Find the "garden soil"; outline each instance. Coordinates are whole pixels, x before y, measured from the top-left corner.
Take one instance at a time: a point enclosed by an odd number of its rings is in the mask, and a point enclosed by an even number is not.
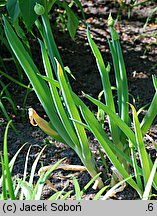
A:
[[[155,16],[148,25],[144,28],[145,23],[147,18],[156,4],[155,1],[144,6],[135,7],[131,12],[130,18],[128,20],[128,12],[124,9],[120,11],[119,6],[115,1],[104,1],[100,0],[86,1],[82,0],[83,6],[90,29],[94,39],[101,51],[106,64],[111,63],[111,69],[110,76],[112,85],[115,85],[112,62],[107,41],[109,37],[109,31],[107,25],[107,19],[110,12],[115,19],[119,12],[119,20],[116,24],[116,28],[119,33],[127,72],[130,97],[131,103],[134,103],[137,109],[151,102],[155,90],[153,86],[152,77],[153,74],[157,75],[157,24],[155,24]],[[5,106],[19,134],[16,134],[10,127],[8,135],[8,146],[9,158],[12,158],[17,151],[23,144],[27,142],[26,146],[22,150],[17,159],[13,171],[13,178],[22,177],[24,170],[25,159],[29,146],[32,145],[28,162],[28,176],[31,170],[33,162],[43,147],[47,145],[37,167],[34,182],[38,179],[38,171],[40,167],[56,163],[59,160],[66,157],[64,163],[72,165],[82,165],[81,161],[73,150],[61,143],[57,142],[50,137],[46,135],[37,127],[30,125],[27,111],[29,107],[33,107],[43,118],[48,119],[33,91],[29,94],[25,105],[24,100],[27,90],[12,83],[7,87],[17,107],[17,114],[14,114],[9,104],[4,100]],[[63,32],[60,27],[54,28],[54,22],[55,18],[52,15],[52,27],[57,44],[65,66],[68,66],[72,72],[76,80],[69,76],[70,81],[73,89],[90,108],[93,112],[97,113],[97,108],[82,96],[82,91],[96,98],[102,89],[99,73],[87,40],[85,25],[81,24],[80,25],[76,35],[75,40],[71,39],[67,31]],[[60,169],[53,172],[49,179],[53,186],[57,190],[61,190],[65,187],[65,191],[74,190],[73,181],[69,175],[74,174],[78,180],[81,190],[91,179],[87,172],[71,171],[64,171]],[[101,161],[98,150],[99,144],[91,133],[87,132],[90,145],[105,184],[108,185],[111,177],[106,171]],[[118,193],[113,197],[108,199],[129,200],[134,200],[139,199],[138,194],[131,187],[127,186],[123,191]],[[5,63],[9,69],[8,73],[12,75],[14,78],[18,78],[15,67],[5,47],[2,47],[2,51],[1,55],[5,59]],[[35,39],[31,39],[30,42],[32,49],[32,55],[36,63],[42,72],[40,49]],[[7,122],[0,111],[0,150],[2,150],[3,138],[6,123]],[[43,199],[47,199],[55,192],[48,183],[44,188],[42,195]],[[98,191],[90,188],[83,194],[83,199],[92,199]],[[154,122],[149,132],[150,136],[157,142],[157,121]],[[154,161],[156,157],[154,149],[149,140],[147,140],[147,150]],[[106,155],[104,155],[109,171],[112,165]],[[105,122],[105,129],[109,136],[107,119]],[[7,85],[9,82],[6,78],[2,77],[0,78]],[[27,78],[23,75],[25,84],[29,84]],[[74,192],[69,199],[75,199]],[[144,109],[141,115],[146,114]],[[155,200],[157,196],[151,197]],[[76,12],[78,8],[74,8]],[[157,191],[153,192],[157,195]]]

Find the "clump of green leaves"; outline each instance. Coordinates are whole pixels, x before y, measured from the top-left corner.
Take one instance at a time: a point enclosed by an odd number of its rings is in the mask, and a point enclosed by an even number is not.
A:
[[[144,141],[144,137],[151,125],[153,121],[157,114],[156,105],[157,93],[155,93],[154,97],[146,114],[141,122],[139,121],[138,114],[136,110],[133,105],[129,104],[128,98],[129,99],[127,79],[126,71],[123,57],[118,35],[114,28],[114,22],[110,14],[109,19],[109,24],[111,35],[111,41],[108,40],[113,62],[116,83],[117,95],[117,105],[118,109],[117,111],[112,90],[109,74],[107,69],[105,65],[101,54],[98,48],[92,38],[90,34],[89,29],[87,29],[88,40],[96,60],[98,68],[100,73],[104,94],[105,104],[96,99],[95,99],[88,95],[85,95],[88,99],[106,113],[108,117],[109,121],[109,125],[112,141],[108,138],[105,132],[97,121],[95,117],[90,115],[88,110],[82,105],[80,108],[84,118],[87,124],[97,139],[107,155],[113,164],[124,179],[128,178],[127,182],[139,193],[140,197],[142,197],[144,193],[144,189],[148,183],[152,172],[152,170],[156,169],[156,165],[154,165],[148,153],[147,153]],[[151,180],[151,185],[157,190],[157,173],[153,171],[153,183]],[[134,170],[136,180],[130,179],[130,166],[132,166]],[[129,114],[129,106],[131,107],[133,118],[133,122],[134,130],[132,130],[131,125],[131,120]],[[137,151],[139,155],[141,167],[140,168],[137,162],[136,155]],[[157,80],[153,75],[153,81],[155,89],[157,90]],[[142,185],[142,178],[144,181],[144,185]]]
[[[7,139],[8,131],[10,123],[11,125],[11,120],[7,125],[4,136],[3,149],[3,156],[1,152],[1,161],[2,175],[0,179],[0,185],[2,189],[2,191],[0,195],[0,200],[9,200],[7,199],[16,200],[24,200],[22,199],[31,200],[40,200],[42,197],[42,193],[43,187],[46,183],[46,181],[51,174],[56,168],[64,159],[64,158],[55,164],[47,171],[41,174],[34,187],[34,180],[36,167],[41,156],[46,146],[42,149],[36,158],[32,165],[31,174],[30,172],[29,179],[27,175],[28,159],[31,147],[32,146],[30,146],[26,155],[26,157],[23,176],[22,178],[12,178],[12,171],[16,161],[17,157],[22,149],[27,143],[23,145],[9,162],[8,154]],[[64,197],[67,198],[70,194],[71,193],[66,193],[65,194],[63,190],[59,192],[57,192],[50,198],[53,199],[59,199],[61,196],[63,200],[62,194],[64,193]]]
[[[122,177],[136,190],[141,198],[145,195],[145,188],[147,188],[147,196],[151,191],[151,187],[157,188],[157,177],[156,168],[146,150],[144,141],[144,137],[157,114],[156,106],[157,104],[157,92],[154,97],[146,114],[140,123],[137,110],[129,102],[129,97],[126,71],[118,34],[114,28],[114,22],[110,14],[109,21],[109,25],[111,36],[111,41],[108,41],[113,61],[118,99],[116,104],[112,91],[109,74],[109,66],[106,67],[101,54],[97,46],[91,36],[89,29],[87,27],[87,35],[90,46],[95,57],[100,74],[105,102],[105,105],[99,100],[95,99],[90,96],[85,94],[88,99],[98,107],[99,112],[107,114],[109,123],[109,127],[112,139],[110,139],[102,127],[102,122],[100,122],[76,94],[72,90],[61,58],[54,40],[48,17],[48,8],[45,4],[45,13],[41,15],[41,23],[37,19],[37,25],[43,41],[39,40],[45,72],[44,77],[39,71],[32,58],[26,50],[7,20],[3,18],[4,22],[5,34],[14,53],[29,79],[46,113],[49,118],[50,122],[47,122],[35,113],[31,117],[38,126],[48,134],[60,141],[70,146],[78,155],[92,177],[96,176],[98,172],[95,161],[89,147],[86,131],[86,129],[90,130],[97,139],[119,174]],[[132,130],[129,112],[131,106],[132,112],[134,129]],[[130,176],[130,165],[134,169],[135,179]],[[103,183],[100,177],[97,180],[99,188],[103,188]],[[140,166],[137,164],[136,153],[140,155]],[[154,85],[157,90],[157,80],[153,76]],[[113,173],[114,180],[117,175]],[[86,125],[82,120],[82,116],[86,123]],[[77,197],[80,197],[79,192]]]
[[[45,70],[45,76],[42,76],[34,62],[32,58],[26,50],[7,20],[4,17],[5,28],[5,32],[9,43],[14,53],[29,79],[42,105],[50,120],[50,122],[46,122],[45,120],[38,121],[40,116],[36,115],[32,116],[36,122],[43,130],[56,139],[70,146],[76,152],[93,178],[98,172],[97,168],[92,154],[90,150],[86,133],[84,126],[81,120],[81,116],[73,98],[73,93],[69,84],[67,75],[65,70],[52,33],[48,16],[47,12],[48,8],[45,7],[45,13],[41,16],[42,24],[38,19],[38,26],[43,42],[39,40],[42,55],[43,63]],[[100,188],[104,185],[100,177],[98,180],[99,182],[98,184]],[[75,121],[70,120],[75,118]],[[74,98],[77,98],[76,94]],[[56,76],[57,82],[55,79]]]
[[[34,181],[36,168],[40,158],[46,147],[46,146],[41,150],[36,158],[33,163],[32,168],[30,174],[27,169],[28,165],[28,159],[32,146],[29,147],[26,155],[24,167],[24,172],[22,177],[20,178],[16,177],[12,178],[12,171],[15,165],[15,161],[16,161],[19,154],[23,148],[27,143],[24,144],[17,152],[9,162],[8,153],[7,140],[9,125],[11,124],[11,120],[7,125],[4,136],[3,147],[3,156],[1,152],[0,157],[1,168],[2,174],[0,180],[0,186],[2,190],[0,194],[0,200],[9,200],[7,199],[16,200],[39,200],[43,199],[42,194],[44,185],[46,185],[49,177],[52,173],[57,167],[65,158],[64,158],[60,160],[52,166],[51,167],[51,168],[44,172],[41,172],[39,178],[35,182],[35,179]],[[80,188],[78,181],[74,175],[71,175],[72,180],[74,185],[74,190],[71,190],[65,193],[66,185],[62,190],[58,191],[57,191],[54,187],[53,190],[56,190],[56,191],[53,195],[48,198],[48,200],[64,200],[68,199],[71,194],[73,196],[73,200],[79,200],[83,199],[83,196],[85,192],[95,181],[100,175],[100,173],[99,173],[84,186],[82,190]],[[95,195],[94,200],[98,200],[103,193],[108,187],[109,189],[109,185],[104,187]]]

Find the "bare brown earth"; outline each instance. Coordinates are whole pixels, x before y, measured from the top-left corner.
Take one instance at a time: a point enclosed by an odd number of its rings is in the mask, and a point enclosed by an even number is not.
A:
[[[116,27],[120,35],[122,48],[124,56],[127,71],[130,97],[131,102],[135,99],[135,105],[138,108],[150,102],[155,91],[152,82],[152,74],[157,75],[157,24],[155,24],[154,19],[148,24],[146,28],[143,28],[147,17],[156,4],[153,1],[145,6],[139,6],[133,9],[129,20],[126,11],[122,11],[121,19],[117,22]],[[29,94],[25,107],[22,106],[26,90],[12,83],[8,88],[17,106],[18,111],[18,115],[13,114],[12,110],[7,101],[5,103],[7,111],[11,116],[16,128],[23,138],[21,138],[10,128],[8,136],[8,141],[9,157],[11,158],[21,146],[24,142],[28,142],[19,156],[13,171],[13,175],[17,177],[21,177],[23,173],[24,169],[25,156],[30,145],[33,145],[29,159],[29,171],[34,160],[43,146],[48,144],[40,160],[45,166],[56,162],[61,158],[66,157],[64,163],[81,165],[81,162],[76,153],[64,145],[53,140],[42,132],[38,127],[32,127],[29,123],[27,113],[27,109],[31,107],[35,108],[41,116],[46,117],[41,106],[33,92]],[[87,42],[85,25],[80,25],[74,42],[70,37],[68,32],[62,33],[59,28],[54,28],[54,24],[52,20],[52,26],[57,44],[64,62],[64,66],[69,66],[77,81],[70,78],[73,90],[81,97],[81,90],[97,98],[98,94],[102,89],[98,70],[95,63],[95,60]],[[106,65],[109,61],[112,67],[111,58],[107,41],[109,37],[109,33],[107,25],[107,17],[111,11],[114,18],[116,18],[119,7],[112,1],[86,1],[82,0],[83,5],[91,32],[95,41],[99,47],[103,55]],[[61,190],[65,186],[67,186],[66,191],[73,189],[73,183],[70,177],[65,177],[71,173],[75,174],[79,182],[81,189],[90,179],[88,172],[73,172],[58,170],[53,173],[50,179],[54,186],[57,190]],[[98,151],[99,144],[92,134],[88,132],[88,136],[91,148],[97,162],[98,166],[103,173],[103,180],[108,184],[110,180],[102,164]],[[120,200],[125,199],[139,199],[138,194],[129,186],[122,192],[117,194],[115,198]],[[0,149],[2,149],[3,137],[6,121],[0,112],[0,119],[1,123],[0,128]],[[33,47],[33,56],[38,65],[42,68],[39,64],[40,60],[39,47],[37,45]],[[84,199],[91,199],[97,192],[90,187],[84,194]],[[45,186],[43,193],[43,199],[50,197],[54,192],[49,186]],[[157,126],[155,120],[150,132],[152,138],[157,142]],[[14,70],[14,66],[10,60],[6,65],[10,68],[10,72],[14,78],[18,77]],[[147,149],[154,160],[156,156],[154,148],[148,142]],[[2,57],[6,59],[10,57],[5,48],[2,48],[4,52],[2,52]],[[97,111],[95,107],[86,100],[82,98],[89,107],[95,112]],[[114,80],[113,71],[111,71],[111,81],[114,86]],[[110,170],[111,164],[108,158],[104,155]],[[1,79],[7,84],[9,81],[2,77]],[[104,128],[108,131],[107,121]],[[28,83],[27,79],[24,75],[24,82]],[[36,172],[36,179],[39,177]],[[35,40],[30,42],[34,44]],[[39,163],[38,169],[41,167]],[[71,199],[75,198],[72,195]],[[153,199],[157,198],[154,195]]]

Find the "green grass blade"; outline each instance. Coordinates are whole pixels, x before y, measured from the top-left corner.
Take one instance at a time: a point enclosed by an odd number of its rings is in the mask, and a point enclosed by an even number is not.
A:
[[[0,94],[1,98],[3,94],[5,91],[5,95],[8,97],[12,97],[11,96],[8,90],[7,89],[10,84],[10,83],[6,85],[0,80],[0,85],[1,85],[3,89],[1,90]]]
[[[113,26],[114,20],[113,21],[111,14],[108,19],[108,23],[110,27],[112,42],[109,42],[110,50],[111,50],[112,58],[114,66],[114,70],[115,74],[116,82],[117,89],[118,101],[119,115],[124,122],[128,125],[130,124],[129,111],[129,107],[128,103],[129,99],[128,86],[127,76],[125,66],[122,52],[120,44],[119,39],[118,33],[116,31]],[[127,143],[125,134],[123,132],[121,135],[121,141],[126,144]],[[128,149],[129,151],[129,147],[127,145]]]
[[[41,199],[42,191],[43,187],[45,183],[43,180],[44,176],[44,173],[42,173],[36,184],[34,189],[32,193],[32,199],[35,200],[40,200]]]
[[[58,89],[54,86],[52,82],[49,82],[51,92],[53,100],[54,100],[55,107],[61,120],[63,125],[69,136],[68,135],[66,141],[73,149],[74,147],[74,143],[79,145],[79,141],[76,135],[75,130],[69,119],[69,117],[66,112],[64,108],[62,103],[61,98],[59,95]],[[42,54],[43,61],[47,77],[52,80],[54,80],[54,78],[48,56],[45,48],[42,42],[40,40],[40,43]]]
[[[73,0],[79,7],[81,11],[83,19],[84,19],[85,22],[86,19],[85,14],[83,8],[83,7],[80,1],[78,0]]]
[[[104,90],[105,97],[106,103],[115,113],[115,108],[113,99],[113,95],[112,94],[110,82],[108,73],[105,66],[102,56],[97,46],[91,37],[89,30],[90,29],[87,29],[87,33],[88,41],[92,50],[93,53],[96,59],[98,67],[100,73],[103,86]]]
[[[66,200],[70,195],[73,191],[74,190],[72,190],[68,191],[65,195],[62,196],[60,200]]]
[[[60,89],[60,85],[59,82],[54,79],[52,79],[46,76],[44,76],[40,74],[37,74],[41,77],[46,81],[49,82],[53,85],[59,89]]]
[[[81,200],[82,195],[78,181],[75,176],[72,176],[72,178],[74,186],[75,192],[76,200]]]
[[[84,128],[88,130],[90,130],[90,129],[86,124],[71,118],[69,118],[70,120],[75,122],[76,123],[80,125]]]
[[[61,199],[62,195],[63,194],[66,187],[66,186],[60,191],[59,191],[58,195],[55,200],[57,200]]]
[[[13,110],[16,115],[17,115],[17,111],[16,106],[12,99],[11,100],[11,96],[10,98],[8,97],[4,97],[6,96],[2,97],[2,99],[4,99],[8,100],[8,101],[12,107]]]
[[[73,100],[74,98],[75,104],[79,107],[83,107],[84,110],[91,120],[95,126],[99,131],[112,150],[116,152],[121,155],[124,159],[130,163],[131,163],[130,157],[129,157],[115,145],[111,141],[108,137],[105,132],[102,128],[100,124],[98,122],[94,115],[82,101],[75,93],[71,94],[73,95]]]
[[[91,179],[83,188],[81,192],[81,198],[83,194],[91,185],[92,185],[101,174],[102,173],[99,173]]]
[[[86,94],[85,96],[92,102],[96,105],[98,106],[106,113],[114,120],[112,121],[115,121],[118,126],[125,134],[131,141],[134,145],[135,147],[137,146],[136,143],[135,136],[133,132],[125,122],[121,120],[121,118],[117,115],[110,109],[108,109],[110,108],[99,101]]]
[[[66,10],[66,13],[68,18],[67,27],[70,35],[72,39],[74,39],[76,34],[79,23],[78,17],[76,15],[66,2],[63,2],[63,5]]]
[[[26,179],[27,172],[28,162],[30,152],[32,145],[31,145],[28,150],[27,153],[25,163],[24,172],[23,177],[23,181],[27,180]],[[23,200],[23,193],[21,192],[20,196],[20,200]]]
[[[7,139],[9,126],[11,122],[10,120],[6,127],[4,136],[3,147],[4,157],[4,161],[6,173],[7,180],[9,193],[11,200],[15,200],[15,198],[13,184],[11,176],[11,174],[9,166],[8,152],[7,143]]]
[[[157,114],[157,108],[156,110],[157,104],[157,92],[156,92],[152,100],[148,110],[141,123],[140,126],[144,136],[149,129],[153,122],[153,121]]]
[[[115,50],[114,45],[114,41],[112,41],[112,43],[109,41],[108,41],[112,57],[112,59],[114,67],[115,76],[116,82],[117,91],[118,99],[118,106],[119,116],[121,116],[122,108],[121,109],[122,101],[122,83],[120,78],[120,74],[118,61],[118,57]]]
[[[136,153],[135,149],[130,142],[131,153],[133,166],[136,180],[138,186],[141,190],[142,191],[143,191],[143,187],[141,179],[141,173],[137,164]]]
[[[123,177],[124,179],[129,177],[129,175],[128,173],[119,161],[116,156],[111,149],[108,144],[105,140],[100,131],[95,125],[92,119],[90,115],[89,117],[83,108],[81,108],[82,114],[85,120],[91,129],[91,130],[99,142],[100,144],[103,148],[108,157],[113,164]],[[132,179],[127,179],[128,182],[139,194],[141,197],[141,191],[138,187],[134,180]]]
[[[109,171],[108,166],[105,159],[103,154],[100,148],[98,147],[99,154],[101,158],[102,163],[106,170],[107,174],[109,174]]]
[[[51,167],[51,169],[46,172],[44,176],[43,181],[44,182],[47,180],[50,175],[57,167],[64,159],[65,161],[65,158],[63,158],[60,160]]]
[[[61,64],[62,68],[64,68],[63,63],[61,58],[57,47],[52,33],[50,24],[49,19],[47,14],[45,14],[42,16],[42,20],[43,26],[44,36],[43,40],[44,40],[47,47],[48,51],[51,61],[54,71],[56,76],[58,76],[56,63],[54,58],[56,58],[59,62]]]
[[[20,179],[18,179],[18,181],[22,190],[23,193],[27,201],[28,200],[33,200],[32,196],[33,192],[33,188],[32,185],[29,184],[29,182],[24,181]]]
[[[147,152],[146,151],[145,145],[144,144],[142,132],[140,126],[140,124],[138,118],[137,113],[133,105],[130,105],[132,109],[133,115],[134,128],[135,132],[136,139],[138,151],[140,159],[141,165],[142,166],[144,182],[145,186],[146,186],[150,173],[151,170],[149,161]]]
[[[129,124],[129,109],[128,100],[129,102],[128,95],[129,95],[128,92],[128,85],[126,71],[123,57],[120,44],[118,40],[116,46],[118,56],[120,72],[122,85],[122,98],[121,102],[122,100],[121,111],[121,119],[127,124]]]
[[[82,122],[77,108],[74,101],[73,102],[73,98],[71,94],[71,90],[68,85],[62,69],[60,64],[59,64],[57,60],[58,75],[59,81],[61,87],[62,93],[64,100],[65,103],[69,113],[70,118],[75,119],[80,122]],[[82,156],[85,160],[89,160],[91,158],[91,154],[89,149],[88,140],[84,129],[81,125],[77,124],[73,121],[73,124],[77,134],[80,143],[80,147],[77,143],[76,149],[78,148],[82,155]]]
[[[100,74],[103,87],[104,91],[105,98],[106,104],[112,111],[116,113],[113,97],[112,90],[109,78],[109,74],[107,70],[106,69],[102,56],[97,46],[93,40],[92,39],[88,28],[87,30],[87,34],[88,40],[94,55],[96,59],[97,64]],[[120,133],[119,129],[112,119],[111,119],[109,115],[109,123],[110,129],[114,143],[116,143],[117,146],[118,144],[120,148],[122,148],[120,140]]]
[[[6,175],[4,161],[1,153],[0,157],[1,155],[1,163],[2,175],[1,180],[2,178],[2,194],[3,200],[7,200],[7,194],[6,179]]]
[[[151,102],[151,103],[147,112],[142,121],[140,125],[140,126],[142,130],[144,136],[149,129],[153,122],[153,121],[157,114],[156,108],[157,104],[157,78],[154,76],[152,76],[153,83],[155,90],[156,91],[152,101]]]
[[[105,186],[98,192],[97,193],[94,197],[93,200],[99,200],[101,195],[105,192],[103,191],[106,191],[110,186],[111,185],[106,185],[108,186]]]
[[[29,185],[31,186],[32,185],[35,172],[36,167],[39,160],[42,154],[46,147],[45,145],[38,155],[35,160],[32,166],[31,172],[29,180]]]
[[[12,77],[4,72],[0,70],[0,74],[1,74],[11,81],[18,85],[27,89],[29,88],[30,90],[31,88],[25,85]]]
[[[61,192],[60,190],[59,192],[57,192],[50,197],[49,198],[48,200],[58,200],[59,196],[60,198]]]
[[[4,22],[4,27],[5,33],[7,37],[9,43],[14,53],[24,70],[25,70],[26,74],[30,80],[33,87],[35,89],[38,96],[38,97],[42,98],[42,100],[44,103],[45,105],[46,100],[48,103],[48,97],[50,101],[51,99],[50,92],[47,85],[46,84],[43,79],[40,79],[39,81],[39,77],[36,76],[37,72],[38,74],[39,72],[32,59],[27,52],[18,38],[7,20],[3,16]],[[47,97],[45,93],[45,91],[47,93]],[[43,91],[39,93],[39,91]]]
[[[60,160],[55,164],[50,168],[52,169],[50,169],[45,173],[41,173],[41,175],[38,181],[37,182],[32,194],[33,199],[38,200],[42,199],[41,198],[42,191],[43,187],[46,182],[46,181],[52,173],[63,160],[65,160],[65,158],[64,158]]]
[[[8,122],[11,121],[11,120],[3,104],[1,100],[0,101],[0,107],[5,117],[8,121]],[[12,123],[11,124],[12,128],[16,131],[16,129]]]
[[[149,195],[152,187],[153,181],[157,168],[157,158],[154,163],[153,167],[150,174],[147,184],[144,191],[142,200],[148,200],[149,199]]]
[[[23,181],[27,180],[26,179],[27,171],[28,161],[30,152],[32,145],[31,145],[28,150],[27,153],[25,163],[24,172],[23,177]]]
[[[9,163],[10,173],[11,173],[14,166],[14,164],[18,155],[22,149],[27,143],[26,143],[20,148],[19,149],[10,161]],[[3,183],[3,178],[6,174],[6,170],[4,170],[4,175],[2,175],[2,177],[0,179],[0,186],[2,181]]]
[[[17,157],[21,151],[27,143],[24,143],[18,150],[11,160],[10,159],[9,165],[11,173],[13,168],[14,167],[14,163],[15,163]]]

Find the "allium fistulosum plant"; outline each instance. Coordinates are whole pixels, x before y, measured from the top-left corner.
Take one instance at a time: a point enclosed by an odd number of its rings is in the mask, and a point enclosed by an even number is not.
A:
[[[112,41],[108,41],[113,62],[116,83],[117,95],[117,105],[118,109],[117,110],[110,82],[109,73],[108,67],[105,66],[102,56],[97,46],[91,36],[89,29],[87,29],[87,34],[89,43],[96,60],[96,61],[100,74],[104,93],[105,103],[104,105],[100,100],[95,99],[90,96],[85,94],[85,96],[108,116],[109,127],[111,133],[112,141],[108,138],[103,128],[97,121],[93,114],[92,116],[84,105],[80,105],[80,109],[85,120],[90,129],[93,133],[106,153],[116,169],[124,179],[128,178],[127,182],[139,193],[140,197],[142,197],[144,189],[148,183],[148,179],[150,178],[152,171],[156,169],[149,155],[146,150],[145,144],[143,139],[145,135],[149,129],[153,121],[157,114],[157,90],[148,110],[140,124],[138,116],[139,112],[137,112],[134,106],[129,103],[128,99],[129,99],[127,79],[126,71],[123,57],[118,35],[114,27],[114,21],[110,15],[108,20],[108,24],[110,29]],[[153,171],[153,182],[152,184],[156,190],[157,188],[157,172]],[[135,182],[133,179],[129,179],[130,171],[130,166],[132,166],[134,170],[135,176]],[[129,107],[131,107],[133,118],[133,130],[132,130],[130,117],[129,114]],[[139,167],[137,162],[136,155],[138,151],[141,166]],[[157,80],[153,75],[153,81],[156,91],[157,89]],[[142,185],[142,177],[144,181],[144,185]]]
[[[54,40],[49,21],[48,14],[48,10],[45,4],[45,12],[41,15],[42,23],[37,22],[37,25],[41,34],[43,41],[39,40],[45,72],[44,76],[40,73],[31,56],[29,55],[24,46],[5,17],[3,16],[5,33],[9,43],[16,57],[24,70],[30,81],[32,86],[44,109],[46,113],[50,120],[50,122],[47,122],[39,116],[33,108],[30,108],[29,111],[30,120],[33,125],[37,125],[49,135],[57,140],[70,146],[78,155],[87,169],[91,176],[94,177],[98,172],[95,161],[91,152],[88,141],[85,129],[83,124],[81,124],[81,117],[78,108],[75,103],[72,92],[71,87],[68,81],[67,75],[65,72],[63,64],[56,45]],[[103,187],[103,183],[100,177],[97,180],[99,188]],[[75,121],[70,120],[75,118]],[[58,81],[55,80],[56,77]]]
[[[37,125],[49,135],[58,140],[70,146],[78,155],[92,177],[96,176],[98,172],[93,156],[91,153],[86,133],[86,129],[90,130],[94,134],[110,160],[116,169],[116,173],[112,176],[117,177],[117,172],[136,190],[142,199],[145,187],[149,188],[146,193],[150,192],[150,181],[155,189],[157,189],[157,175],[153,163],[146,150],[143,138],[150,127],[157,113],[156,107],[157,103],[157,92],[154,97],[146,114],[141,123],[139,121],[137,112],[133,105],[129,104],[128,95],[127,77],[121,48],[118,35],[114,28],[114,21],[110,15],[109,20],[109,25],[112,39],[109,43],[115,73],[118,102],[117,100],[118,110],[116,110],[116,106],[112,92],[109,75],[109,67],[105,66],[102,56],[99,50],[91,36],[89,29],[87,29],[87,34],[89,43],[95,57],[100,74],[104,93],[105,104],[96,99],[88,95],[84,95],[108,116],[110,129],[112,140],[108,137],[101,124],[94,115],[82,101],[72,90],[60,56],[52,34],[48,17],[48,11],[45,4],[45,12],[41,15],[42,23],[37,22],[38,27],[43,41],[39,40],[45,72],[45,75],[41,74],[34,62],[26,50],[9,23],[6,18],[3,17],[5,33],[11,47],[14,53],[29,79],[46,113],[51,122],[47,122],[39,116],[32,107],[29,111],[30,120],[33,125]],[[131,106],[133,117],[133,124],[134,128],[132,131],[129,111]],[[130,166],[134,168],[135,180],[130,175]],[[140,166],[138,165],[136,157],[138,151],[140,158]],[[103,183],[100,177],[98,183],[99,188],[103,187]],[[157,80],[153,76],[154,85],[157,89]],[[87,124],[82,123],[82,115]],[[142,177],[144,181],[144,186],[142,183]]]

